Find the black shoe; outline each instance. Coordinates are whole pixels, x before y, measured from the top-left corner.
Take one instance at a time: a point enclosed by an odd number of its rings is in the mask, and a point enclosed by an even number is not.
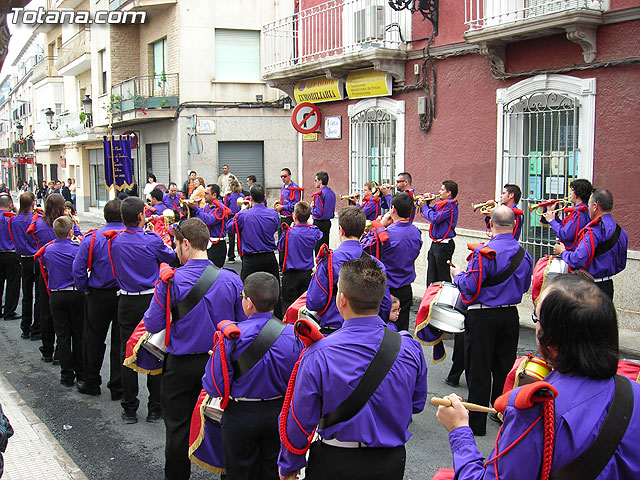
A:
[[[29,340],[31,338],[29,333],[28,332],[26,333],[23,332],[21,335],[21,338],[27,340]]]
[[[69,379],[61,378],[60,383],[64,386],[69,387],[73,387],[75,383],[75,379],[71,378]]]
[[[451,380],[447,377],[444,381],[447,385],[454,387],[458,387],[459,385],[459,380],[455,381]]]
[[[123,393],[121,392],[117,392],[111,391],[111,400],[114,401],[118,401],[122,399],[123,395]]]
[[[42,339],[42,337],[40,333],[35,333],[37,334],[31,334],[31,337],[30,337],[32,341],[37,341]]]
[[[101,393],[100,387],[92,387],[88,385],[85,381],[78,381],[76,387],[78,391],[79,392],[83,394],[89,395],[96,396],[100,395]]]
[[[21,319],[21,316],[14,312],[13,312],[4,316],[4,320],[8,320],[6,321],[12,320]]]
[[[41,358],[42,361],[46,363],[52,363],[53,359],[52,356],[44,356],[44,354]]]
[[[501,425],[503,422],[500,418],[496,413],[489,413],[488,416],[489,419]]]
[[[163,417],[161,411],[157,411],[159,412],[149,412],[146,419],[147,422],[154,423],[159,422]]]
[[[125,424],[135,424],[138,422],[137,417],[135,412],[129,414],[125,411],[122,411],[121,416],[122,419],[124,420]]]

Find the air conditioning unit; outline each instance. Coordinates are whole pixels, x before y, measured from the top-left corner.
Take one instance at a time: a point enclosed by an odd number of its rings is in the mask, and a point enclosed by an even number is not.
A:
[[[380,5],[370,5],[360,10],[356,10],[354,13],[354,39],[356,43],[360,43],[376,39],[382,40],[384,37],[384,30],[385,26],[384,19],[384,6]]]

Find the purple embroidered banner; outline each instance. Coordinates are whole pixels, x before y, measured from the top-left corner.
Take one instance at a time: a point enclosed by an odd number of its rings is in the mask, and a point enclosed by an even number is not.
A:
[[[111,141],[105,136],[103,141],[104,151],[105,183],[107,189],[112,188],[114,183],[114,172],[115,174],[115,187],[117,191],[132,188],[134,182],[133,177],[133,165],[131,151],[131,142],[129,138],[115,139],[112,135]]]

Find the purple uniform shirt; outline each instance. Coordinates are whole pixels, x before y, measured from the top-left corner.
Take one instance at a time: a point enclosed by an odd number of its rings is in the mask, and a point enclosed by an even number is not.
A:
[[[514,213],[515,218],[515,222],[512,235],[515,240],[518,241],[521,233],[523,222],[523,211],[517,207],[517,204],[515,204],[510,207]],[[485,222],[488,229],[490,229],[490,216],[485,216]]]
[[[242,309],[240,294],[242,290],[242,283],[238,275],[226,269],[221,269],[216,281],[204,296],[187,315],[173,322],[170,331],[170,340],[166,351],[175,355],[181,355],[205,353],[213,348],[213,337],[217,324],[224,320],[238,321],[246,318]],[[171,292],[171,305],[174,306],[185,298],[200,277],[202,273],[212,262],[206,259],[191,259],[183,266],[175,270]],[[160,281],[156,284],[154,297],[143,317],[146,330],[152,333],[161,332],[166,326],[166,304],[167,284]]]
[[[296,203],[301,200],[302,194],[303,189],[295,184],[292,180],[289,185],[283,185],[281,188],[281,192],[280,201],[284,209],[279,213],[284,216],[291,217]]]
[[[10,217],[4,215],[4,211],[0,211],[0,251],[15,251],[15,247],[11,238],[9,230],[9,221]]]
[[[130,292],[140,292],[152,289],[158,279],[158,270],[160,262],[170,263],[175,257],[175,253],[165,245],[159,235],[153,232],[145,231],[138,227],[128,227],[111,240],[110,253],[111,263],[116,275],[116,280],[120,289]]]
[[[308,347],[300,364],[294,388],[293,401],[287,420],[287,436],[294,447],[303,448],[307,442],[307,436],[301,429],[311,432],[322,416],[334,412],[343,401],[354,391],[380,345],[386,328],[383,320],[379,316],[348,319],[340,330]],[[421,412],[425,404],[427,392],[427,366],[420,344],[406,332],[402,336],[401,347],[395,362],[370,399],[353,418],[317,432],[325,439],[335,439],[346,442],[361,442],[369,447],[388,448],[404,445],[412,434],[407,430],[413,414]],[[281,475],[289,475],[306,465],[305,455],[294,455],[282,446],[278,462]]]
[[[512,257],[516,254],[520,247],[519,243],[515,240],[511,234],[506,233],[497,235],[488,242],[486,246],[496,251],[496,257],[492,259],[482,256],[482,270],[480,280],[479,261],[480,251],[485,245],[477,247],[468,263],[467,270],[456,275],[452,281],[460,290],[463,299],[469,302],[476,296],[477,284],[488,278],[496,277],[506,271],[510,264]],[[531,281],[533,260],[529,253],[525,251],[525,256],[516,270],[508,279],[496,286],[482,287],[478,296],[471,304],[482,304],[495,307],[520,303],[524,292],[528,291]]]
[[[207,204],[202,208],[196,205],[194,208],[195,213],[195,217],[200,219],[208,226],[210,237],[217,240],[225,236],[227,231],[226,222],[227,217],[224,211],[224,205],[217,200],[212,204]]]
[[[30,211],[25,214],[19,214],[9,220],[8,224],[15,249],[17,253],[23,256],[33,256],[37,250],[35,240],[32,236],[25,232],[30,225],[33,215]]]
[[[314,206],[313,204],[312,213],[313,219],[320,220],[326,220],[334,218],[336,199],[335,193],[327,186],[323,185],[319,191],[313,194]]]
[[[384,229],[387,233],[389,237],[388,241],[382,243],[382,253],[380,259],[385,266],[387,275],[387,283],[390,288],[399,288],[410,284],[416,279],[415,266],[415,261],[419,255],[423,243],[420,230],[415,226],[407,221],[393,223]],[[362,241],[364,242],[368,241],[366,237]]]
[[[61,289],[74,286],[74,279],[72,271],[72,266],[74,259],[79,247],[79,243],[66,239],[56,239],[53,243],[49,244],[42,255],[41,260],[42,264],[46,271],[48,280],[48,289],[51,290]]]
[[[304,223],[297,223],[281,235],[278,242],[278,250],[285,252],[284,263],[284,270],[311,270],[314,265],[314,248],[317,243],[322,237],[322,232],[315,226]]]
[[[584,203],[577,205],[561,222],[557,215],[555,219],[548,223],[549,225],[554,232],[556,236],[565,246],[569,250],[575,249],[580,231],[591,221],[588,212],[588,205]]]
[[[381,205],[382,209],[391,209],[392,196],[391,194],[382,198]],[[398,191],[397,193],[406,193],[410,195],[413,200],[415,192],[413,188],[409,188],[403,192]],[[412,206],[412,210],[410,218],[410,221],[412,224],[415,218],[416,210],[415,204]]]
[[[271,399],[284,396],[291,373],[301,351],[301,342],[297,342],[292,325],[288,325],[269,350],[250,370],[238,378],[234,378],[233,363],[250,345],[273,315],[270,311],[266,313],[255,313],[245,320],[240,322],[238,326],[241,331],[240,337],[235,340],[224,339],[229,376],[231,380],[231,397],[236,398],[265,399]],[[223,381],[220,352],[217,348],[215,353],[207,363],[202,381],[203,387],[208,394],[214,397],[222,397],[223,389]]]
[[[316,270],[312,278],[307,292],[306,303],[306,307],[310,310],[318,312],[324,308],[328,300],[329,282],[327,268],[327,260],[325,259],[318,263]],[[362,246],[357,240],[349,240],[341,243],[339,247],[333,251],[333,258],[334,284],[337,285],[340,267],[346,261],[360,258],[362,255]],[[342,326],[343,320],[335,304],[336,288],[334,288],[333,297],[326,312],[320,318],[321,327],[338,328]],[[387,284],[384,298],[383,298],[380,308],[380,316],[386,321],[388,319],[391,308],[391,299]],[[386,271],[383,263],[374,258],[378,263],[386,274]]]
[[[35,239],[37,248],[40,248],[56,238],[53,228],[46,223],[46,217],[40,216],[35,222],[35,230],[33,235]],[[83,234],[75,223],[73,225],[74,235],[79,237]]]
[[[240,208],[237,203],[238,198],[244,198],[244,194],[235,192],[233,193],[229,193],[225,195],[223,202],[225,206],[231,210],[231,216],[232,216],[239,212]]]
[[[103,235],[103,231],[114,230],[118,231],[126,228],[121,222],[108,223],[102,228],[90,233],[84,237],[76,254],[76,257],[73,263],[73,274],[75,286],[79,291],[86,292],[93,288],[115,288],[118,286],[112,270],[108,252],[108,239]],[[88,269],[88,263],[90,250],[91,252],[91,269],[89,273]],[[90,248],[93,241],[93,249]]]
[[[184,198],[182,194],[178,192],[173,198],[169,193],[163,195],[162,203],[164,206],[163,210],[166,209],[177,210],[181,210],[180,201],[181,198]]]
[[[555,401],[555,446],[551,470],[552,474],[582,453],[596,438],[613,398],[614,379],[594,380],[570,374],[562,374],[554,370],[544,379],[558,390],[559,394]],[[637,442],[640,437],[640,385],[632,381],[634,397],[633,413],[627,429],[613,456],[596,478],[600,480],[611,479],[640,479],[640,449]],[[541,420],[530,432],[497,462],[499,479],[538,480],[542,463],[543,441],[543,423]],[[484,457],[477,449],[471,429],[467,427],[459,427],[448,433],[457,480],[496,479],[493,462],[484,468]],[[528,409],[517,409],[514,405],[515,393],[511,392],[497,449],[502,452],[522,435],[527,428],[542,414],[540,403]],[[489,458],[496,456],[494,450]]]
[[[610,238],[614,234],[616,227],[616,222],[610,214],[604,214],[587,225],[580,233],[580,238],[576,247],[573,251],[565,250],[560,257],[574,270],[583,269],[598,279],[615,275],[626,268],[628,237],[627,233],[623,228],[617,243],[613,248],[599,256],[594,256],[594,252],[598,245]]]
[[[263,204],[252,205],[250,209],[240,211],[234,217],[234,228],[239,236],[239,252],[241,255],[252,253],[275,251],[276,247],[274,235],[278,229],[279,219],[278,211],[266,208]]]
[[[381,199],[377,197],[365,197],[362,202],[357,204],[357,206],[361,207],[365,214],[367,219],[371,221],[375,220],[380,215],[381,205]]]
[[[430,223],[429,233],[431,240],[439,240],[456,237],[455,229],[458,218],[458,204],[456,199],[448,199],[445,201],[439,202],[433,205],[425,205],[421,208],[421,212],[424,218]]]

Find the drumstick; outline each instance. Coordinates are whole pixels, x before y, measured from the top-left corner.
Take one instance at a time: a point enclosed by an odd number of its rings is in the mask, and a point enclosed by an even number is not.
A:
[[[456,268],[456,266],[449,260],[448,259],[446,263],[450,266],[454,268]]]
[[[461,402],[466,409],[470,411],[490,413],[498,413],[495,409],[471,403]],[[444,398],[432,397],[431,400],[431,404],[441,406],[451,406],[452,402],[448,398]]]

